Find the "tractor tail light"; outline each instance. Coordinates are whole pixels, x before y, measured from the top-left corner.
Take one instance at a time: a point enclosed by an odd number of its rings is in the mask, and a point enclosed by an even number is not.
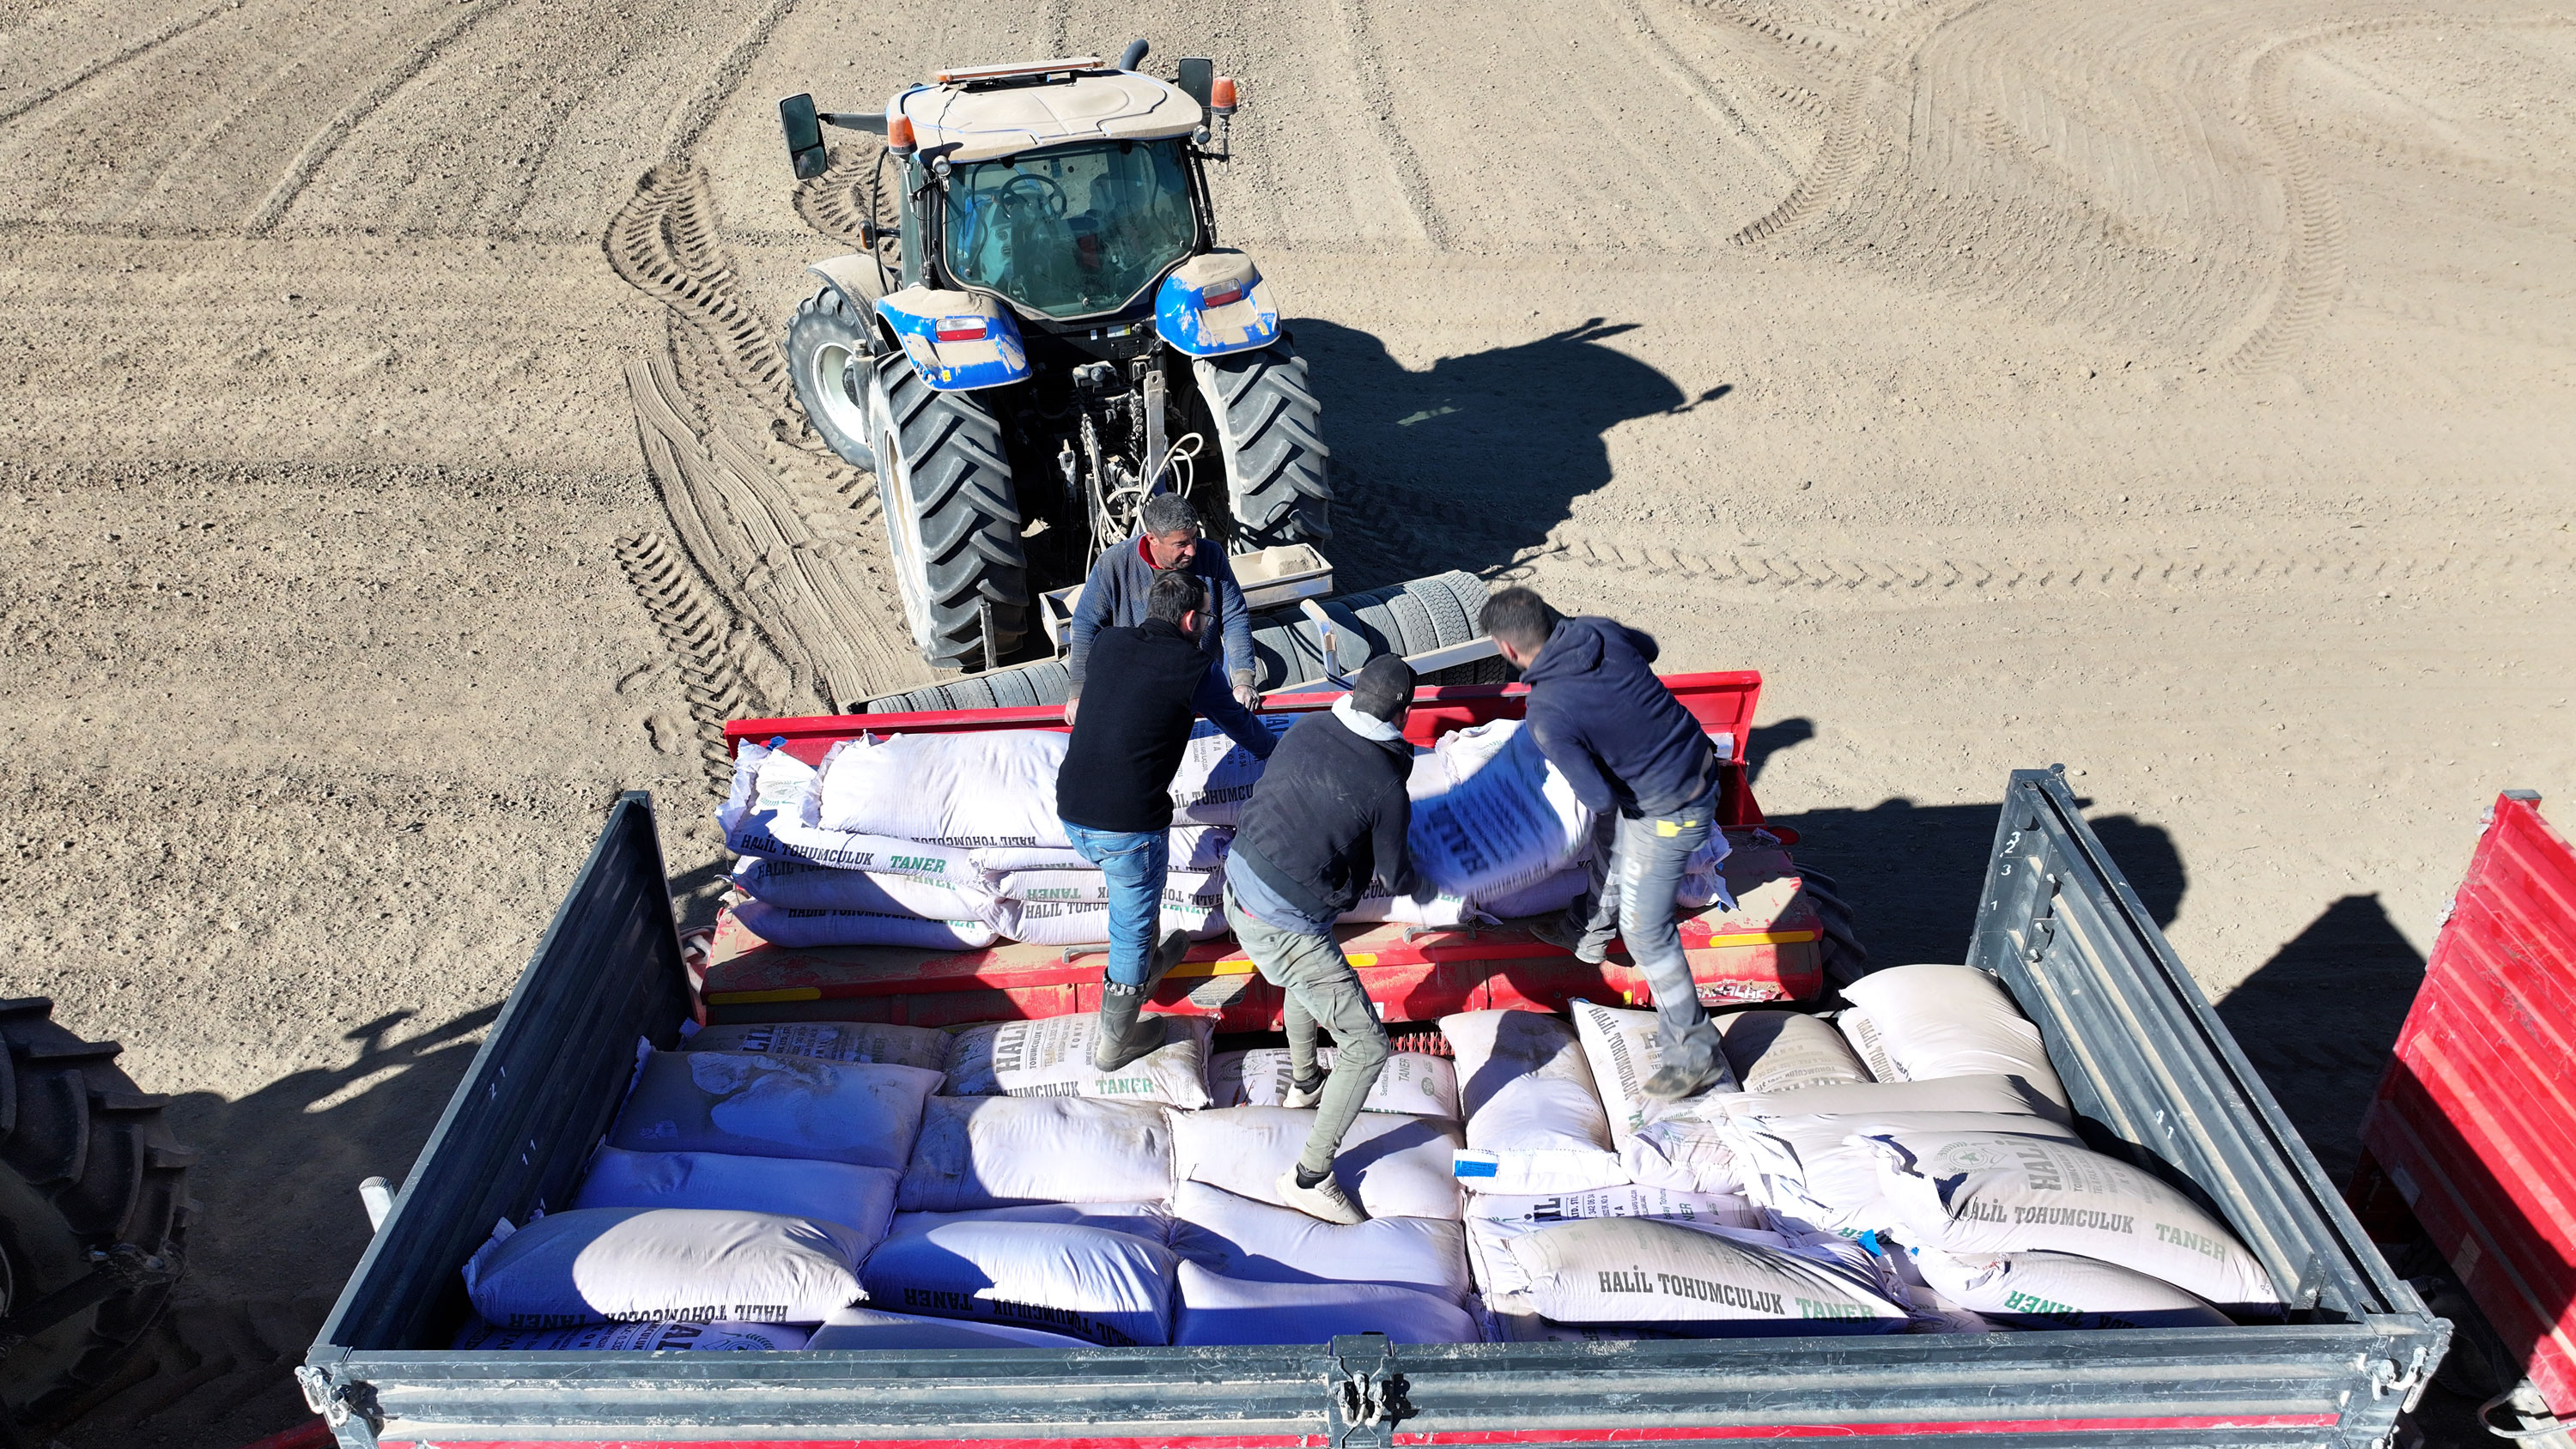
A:
[[[1226,305],[1239,300],[1244,295],[1244,288],[1238,283],[1227,283],[1218,289],[1204,293],[1201,300],[1204,307],[1214,307]]]
[[[987,336],[988,321],[980,316],[956,316],[942,319],[935,327],[935,337],[940,343],[982,339]]]

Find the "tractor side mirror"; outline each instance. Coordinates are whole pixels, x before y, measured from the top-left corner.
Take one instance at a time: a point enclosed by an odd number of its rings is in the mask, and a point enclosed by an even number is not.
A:
[[[778,103],[781,123],[794,174],[800,180],[815,178],[829,169],[830,160],[822,138],[820,122],[811,94],[801,93],[783,99]]]
[[[1210,106],[1214,75],[1213,60],[1205,58],[1183,58],[1176,65],[1176,87],[1200,105],[1203,110]]]

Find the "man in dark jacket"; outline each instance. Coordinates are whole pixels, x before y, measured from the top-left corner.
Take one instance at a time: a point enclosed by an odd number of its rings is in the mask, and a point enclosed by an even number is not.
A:
[[[1175,931],[1156,944],[1161,898],[1166,879],[1172,805],[1168,792],[1195,723],[1194,698],[1208,672],[1197,642],[1202,614],[1202,585],[1187,572],[1169,571],[1153,579],[1142,624],[1102,630],[1094,640],[1092,663],[1118,686],[1102,690],[1075,722],[1058,778],[1058,812],[1072,846],[1105,873],[1109,902],[1111,944],[1093,1065],[1114,1072],[1165,1043],[1165,1024],[1160,1017],[1139,1017],[1142,1005],[1158,980],[1188,949],[1188,935]]]
[[[1205,677],[1194,697],[1194,708],[1257,758],[1267,759],[1277,740],[1255,715],[1255,660],[1248,611],[1224,551],[1201,537],[1197,511],[1184,497],[1157,493],[1141,509],[1137,539],[1107,547],[1089,574],[1070,622],[1068,724],[1077,718],[1086,682],[1091,675],[1094,641],[1102,629],[1141,624],[1153,581],[1167,571],[1196,576],[1207,592],[1198,645],[1207,657]]]
[[[1614,928],[1647,978],[1657,1012],[1661,1067],[1642,1085],[1646,1095],[1668,1100],[1697,1094],[1720,1070],[1719,1038],[1698,998],[1674,921],[1674,900],[1688,860],[1711,836],[1718,776],[1716,754],[1703,728],[1651,671],[1659,649],[1651,637],[1602,617],[1563,618],[1531,590],[1515,587],[1496,592],[1481,611],[1480,626],[1529,686],[1525,728],[1582,802],[1609,820],[1609,851],[1595,850],[1591,891],[1570,906],[1566,919],[1537,933],[1589,962],[1603,959]]]
[[[1352,1224],[1365,1220],[1333,1175],[1333,1158],[1390,1054],[1385,1033],[1333,932],[1334,920],[1357,904],[1374,877],[1401,894],[1416,887],[1407,844],[1411,748],[1400,732],[1415,690],[1414,672],[1401,659],[1382,655],[1370,661],[1331,712],[1304,718],[1282,738],[1242,814],[1227,863],[1224,905],[1236,937],[1265,979],[1283,990],[1293,1078],[1285,1106],[1319,1108],[1303,1154],[1275,1185],[1281,1202],[1326,1222]],[[1319,1028],[1332,1034],[1338,1055],[1328,1076],[1318,1064]]]

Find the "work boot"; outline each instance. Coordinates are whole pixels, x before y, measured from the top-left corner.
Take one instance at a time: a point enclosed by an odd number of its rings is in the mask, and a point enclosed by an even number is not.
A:
[[[1565,923],[1562,918],[1552,917],[1530,927],[1531,934],[1541,941],[1567,951],[1586,964],[1600,964],[1606,961],[1607,947],[1591,945],[1585,933]]]
[[[1149,957],[1146,980],[1141,990],[1144,996],[1149,997],[1173,967],[1183,961],[1193,942],[1186,931],[1176,930],[1169,933],[1158,942]]]
[[[1282,1102],[1282,1106],[1289,1109],[1309,1109],[1318,1105],[1329,1079],[1327,1074],[1319,1072],[1310,1085],[1301,1080],[1292,1080]]]
[[[1098,1034],[1092,1059],[1095,1069],[1103,1073],[1117,1071],[1166,1044],[1166,1020],[1159,1016],[1139,1016],[1149,988],[1110,982],[1104,985],[1098,1017]]]
[[[1276,1181],[1275,1190],[1284,1205],[1324,1222],[1340,1225],[1357,1225],[1367,1220],[1365,1214],[1350,1199],[1330,1171],[1313,1186],[1300,1185],[1298,1168],[1292,1164]]]
[[[1720,1074],[1714,1066],[1695,1072],[1671,1065],[1659,1067],[1639,1088],[1643,1096],[1662,1101],[1677,1101],[1696,1096],[1716,1084]]]

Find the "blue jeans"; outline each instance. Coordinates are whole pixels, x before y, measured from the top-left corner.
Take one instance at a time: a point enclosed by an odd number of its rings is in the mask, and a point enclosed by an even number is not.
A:
[[[1193,709],[1201,717],[1216,725],[1257,759],[1266,760],[1275,748],[1276,738],[1254,713],[1243,706],[1234,698],[1229,677],[1221,657],[1214,661],[1193,697]]]
[[[1110,921],[1109,981],[1139,987],[1146,981],[1152,951],[1159,935],[1159,907],[1168,869],[1169,839],[1167,831],[1127,832],[1093,830],[1067,821],[1063,826],[1073,849],[1102,870],[1106,879]]]
[[[1712,1070],[1719,1057],[1719,1037],[1697,995],[1674,917],[1674,901],[1688,858],[1709,840],[1717,794],[1714,782],[1702,796],[1670,817],[1602,816],[1593,863],[1591,889],[1568,907],[1566,922],[1592,946],[1605,946],[1615,930],[1649,985],[1658,1019],[1660,1061],[1700,1075]]]

